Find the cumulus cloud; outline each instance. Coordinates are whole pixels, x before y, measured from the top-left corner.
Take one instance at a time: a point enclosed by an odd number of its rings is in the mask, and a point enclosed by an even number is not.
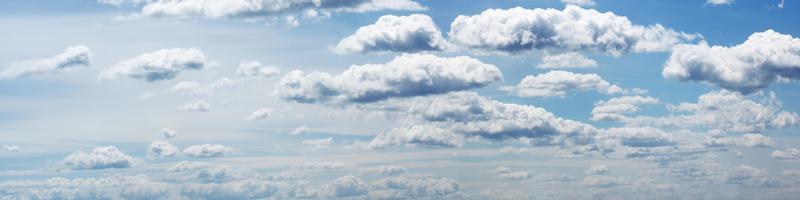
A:
[[[114,80],[124,78],[138,79],[152,82],[172,79],[184,70],[196,70],[203,69],[207,64],[206,58],[203,52],[197,48],[175,48],[173,49],[164,49],[153,52],[144,54],[127,60],[121,61],[104,70],[98,77],[99,80]]]
[[[516,139],[525,139],[533,145],[564,145],[585,144],[591,141],[593,135],[597,134],[598,130],[590,125],[575,121],[560,118],[542,108],[532,106],[500,102],[483,97],[471,92],[457,92],[448,94],[408,99],[396,99],[380,105],[378,109],[385,108],[401,112],[403,116],[412,117],[421,121],[415,126],[420,127],[432,126],[437,127],[444,133],[438,133],[436,137],[423,135],[439,131],[428,131],[420,133],[404,131],[377,137],[370,143],[379,144],[397,144],[404,141],[413,143],[433,144],[439,146],[452,146],[456,144],[461,144],[463,137],[478,137],[493,140]],[[438,129],[423,128],[419,130],[436,130]],[[450,136],[450,132],[454,133],[455,137]]]
[[[175,146],[167,142],[163,141],[153,141],[155,142],[151,142],[151,143],[147,149],[147,155],[152,158],[165,158],[174,156],[180,153],[180,150]]]
[[[532,177],[530,172],[528,171],[513,171],[509,168],[508,167],[500,166],[495,169],[495,172],[502,178],[516,180],[529,179]]]
[[[162,136],[167,139],[174,138],[176,135],[177,137],[177,131],[171,129],[165,128],[159,131]]]
[[[617,127],[603,130],[603,131],[595,137],[599,140],[614,140],[619,141],[622,145],[630,147],[647,147],[670,146],[676,144],[673,134],[667,133],[659,129],[648,127]]]
[[[199,100],[193,100],[195,101],[190,101],[184,104],[180,105],[176,108],[179,111],[187,111],[187,112],[191,111],[202,112],[206,112],[210,110],[210,104],[206,103],[205,101]]]
[[[156,181],[145,175],[137,175],[135,176],[114,176],[99,178],[80,178],[70,179],[58,177],[44,180],[9,181],[0,183],[0,188],[4,188],[0,198],[9,199],[155,199],[167,197],[170,185],[167,183]]]
[[[153,17],[176,18],[182,19],[191,18],[206,18],[211,19],[228,18],[261,19],[272,16],[283,16],[286,18],[296,18],[301,16],[305,18],[319,18],[322,16],[329,16],[333,13],[344,12],[368,12],[384,10],[407,10],[414,11],[427,9],[413,0],[298,0],[287,1],[283,0],[233,0],[223,1],[201,0],[152,0],[145,3],[140,12],[134,14],[130,17]],[[293,23],[299,23],[295,20],[287,20]]]
[[[63,161],[63,165],[69,169],[78,170],[91,170],[113,168],[128,168],[133,166],[138,162],[131,157],[120,151],[115,146],[98,146],[89,152],[77,151],[66,156]]]
[[[251,61],[247,60],[245,61],[241,61],[236,71],[236,75],[246,77],[258,77],[271,78],[279,74],[281,70],[276,67],[272,66],[266,66],[257,61]]]
[[[302,135],[310,132],[310,129],[306,126],[301,126],[297,128],[290,132],[288,133],[291,135]]]
[[[772,152],[771,157],[777,159],[785,160],[789,160],[800,159],[800,149],[796,148],[788,148],[784,150],[776,150]]]
[[[384,148],[389,146],[408,145],[412,146],[415,145],[419,145],[429,147],[460,147],[463,143],[463,136],[457,135],[451,131],[439,127],[423,125],[415,125],[408,127],[399,127],[377,136],[368,145],[369,148]]]
[[[357,177],[353,176],[344,176],[337,179],[330,183],[323,185],[318,194],[323,197],[349,197],[366,195],[369,191],[368,185],[364,181]]]
[[[710,46],[705,43],[693,45],[679,45],[675,47],[669,59],[664,66],[662,73],[663,77],[686,81],[706,82],[727,89],[747,94],[755,92],[778,80],[800,80],[800,50],[800,39],[770,30],[762,32],[753,33],[744,43],[732,47],[718,46]]]
[[[643,89],[624,89],[616,85],[611,84],[596,74],[583,74],[555,70],[543,74],[535,75],[529,75],[522,79],[518,85],[514,86],[508,86],[501,89],[523,97],[555,97],[553,96],[565,97],[568,91],[577,90],[585,91],[592,90],[607,94],[640,93],[644,93]]]
[[[18,146],[14,145],[2,145],[2,149],[9,152],[19,152],[20,148]]]
[[[373,189],[369,193],[370,198],[375,199],[453,199],[451,198],[446,198],[450,195],[457,194],[461,189],[461,185],[456,181],[446,178],[419,177],[409,176],[400,176],[398,177],[392,177],[379,180],[371,184]]]
[[[706,2],[707,4],[716,5],[729,5],[733,3],[735,1],[733,0],[707,0]]]
[[[23,61],[14,62],[9,65],[0,71],[0,78],[6,78],[11,79],[21,77],[33,76],[37,75],[48,74],[71,70],[78,67],[84,66],[88,66],[91,64],[92,54],[89,48],[85,46],[80,45],[78,46],[73,46],[69,47],[62,53],[51,58],[32,59]]]
[[[193,95],[212,95],[217,91],[225,89],[234,87],[237,83],[229,78],[221,78],[213,82],[205,85],[195,81],[182,81],[176,84],[164,92],[169,93],[190,94]]]
[[[577,68],[592,68],[597,66],[597,62],[591,59],[586,57],[582,54],[578,52],[565,52],[567,53],[555,54],[553,55],[547,54],[543,57],[541,63],[538,64],[537,67],[543,69],[554,69]]]
[[[773,146],[777,143],[770,138],[766,136],[759,134],[751,134],[753,133],[744,134],[738,137],[733,137],[722,134],[717,133],[713,133],[706,137],[706,140],[702,143],[706,146],[715,147],[733,146],[754,147],[768,147]]]
[[[486,64],[476,59],[464,56],[444,58],[426,54],[405,54],[396,57],[387,64],[354,65],[341,74],[334,76],[326,73],[318,72],[304,73],[300,71],[293,71],[289,73],[278,82],[274,93],[284,100],[305,103],[328,102],[373,102],[395,97],[410,97],[444,93],[482,87],[502,79],[502,75],[499,69],[492,65]]]
[[[592,9],[586,9],[568,4],[564,10],[548,9],[527,9],[518,7],[509,9],[491,9],[484,11],[479,15],[469,16],[460,15],[452,22],[449,36],[454,43],[462,46],[480,51],[514,53],[536,50],[579,51],[585,50],[602,53],[613,56],[620,56],[629,52],[646,52],[669,51],[674,45],[692,40],[698,36],[675,31],[659,24],[647,26],[633,24],[627,17],[617,15],[610,12],[602,13]]]
[[[254,121],[259,120],[263,120],[267,118],[272,115],[273,111],[273,109],[271,108],[259,108],[250,114],[246,119],[249,120]]]
[[[187,155],[193,157],[218,157],[233,153],[233,148],[217,144],[204,144],[200,145],[196,145],[190,146],[186,148],[182,151],[184,155]]]
[[[594,104],[594,107],[591,112],[591,120],[598,121],[614,121],[619,120],[625,117],[624,114],[632,113],[639,111],[639,105],[647,105],[658,104],[659,100],[655,98],[647,96],[624,96],[609,99],[605,101],[601,101]]]
[[[780,128],[800,125],[800,115],[782,110],[781,102],[777,98],[774,93],[745,96],[739,93],[721,90],[710,92],[699,97],[697,103],[682,103],[668,107],[672,114],[661,117],[638,116],[625,118],[620,120],[630,126],[653,126],[667,128],[691,129],[696,128],[711,130],[718,130],[747,133],[758,132],[772,128]]]
[[[362,168],[361,173],[366,175],[370,174],[389,175],[396,175],[404,173],[408,171],[406,168],[398,166],[385,165],[381,165],[381,166],[371,168],[363,169]]]
[[[338,53],[360,53],[383,52],[409,52],[432,51],[440,51],[452,48],[450,43],[442,37],[441,32],[429,16],[420,14],[415,14],[407,16],[400,16],[388,15],[380,17],[374,24],[361,27],[352,35],[348,36],[340,41],[332,50]]]

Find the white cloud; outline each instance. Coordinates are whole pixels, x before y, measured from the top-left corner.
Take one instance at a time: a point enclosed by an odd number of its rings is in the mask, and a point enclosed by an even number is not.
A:
[[[240,62],[239,66],[236,71],[236,75],[246,77],[258,77],[271,78],[279,74],[281,70],[276,67],[272,66],[266,66],[261,63],[257,61],[252,61],[246,60]]]
[[[588,169],[583,172],[587,175],[602,175],[610,172],[607,166],[603,164],[598,164],[600,165],[593,165]]]
[[[707,4],[716,5],[729,5],[733,3],[735,1],[733,0],[707,0],[706,2]]]
[[[796,148],[788,148],[784,150],[776,150],[772,152],[772,158],[784,160],[789,160],[800,159],[800,149]]]
[[[523,97],[555,97],[553,96],[565,97],[567,92],[574,90],[578,90],[582,91],[593,90],[607,94],[641,93],[645,90],[637,89],[623,89],[616,85],[611,84],[596,74],[583,74],[555,70],[549,72],[537,75],[529,75],[522,79],[518,85],[514,86],[508,86],[501,89]]]
[[[703,143],[704,145],[712,147],[737,146],[750,147],[768,147],[773,146],[777,143],[770,138],[766,136],[760,134],[756,134],[748,133],[738,137],[733,137],[727,136],[723,134],[710,134]]]
[[[542,62],[537,65],[538,68],[545,69],[555,69],[578,68],[592,68],[597,66],[597,62],[591,59],[586,57],[582,54],[578,52],[565,52],[567,53],[555,54],[556,55],[547,54],[542,58]]]
[[[73,46],[69,47],[62,53],[51,58],[34,59],[22,61],[14,62],[9,65],[0,71],[0,78],[7,78],[11,79],[21,77],[31,76],[54,73],[62,71],[67,71],[82,66],[88,66],[91,64],[92,54],[89,48],[85,46],[80,45],[78,46]]]
[[[607,140],[618,140],[622,145],[630,147],[647,147],[670,146],[677,144],[674,134],[664,132],[662,130],[650,127],[618,127],[606,129],[596,136],[595,137],[598,141]]]
[[[259,120],[263,120],[267,118],[272,115],[273,111],[273,109],[271,108],[259,108],[250,114],[246,119],[249,120],[254,121]]]
[[[296,166],[294,167],[298,169],[313,170],[323,170],[338,169],[342,168],[346,165],[345,164],[341,162],[310,162],[302,165]]]
[[[455,199],[452,197],[448,198],[448,195],[457,194],[461,189],[460,184],[453,180],[446,178],[416,177],[408,176],[401,176],[397,177],[392,177],[379,180],[371,184],[372,188],[368,195],[372,199]]]
[[[206,112],[210,110],[210,104],[206,103],[205,101],[199,100],[193,100],[195,101],[190,101],[184,104],[180,105],[176,108],[179,111],[189,111]]]
[[[171,129],[165,128],[163,129],[161,129],[160,132],[163,137],[168,139],[173,138],[176,136],[177,136],[177,131]]]
[[[594,107],[591,112],[591,120],[598,121],[616,121],[626,117],[623,115],[639,111],[639,105],[647,105],[658,104],[659,100],[655,98],[647,96],[624,96],[609,99],[605,101],[600,101],[594,104]]]
[[[192,18],[209,18],[213,19],[222,18],[236,18],[257,19],[272,15],[288,14],[290,16],[294,14],[311,10],[315,12],[331,13],[332,12],[367,12],[385,10],[424,10],[426,8],[411,0],[341,0],[337,1],[319,0],[295,0],[291,1],[277,0],[230,0],[226,1],[206,0],[154,0],[146,3],[137,15],[151,17]]]
[[[406,168],[397,166],[386,165],[382,165],[380,166],[371,168],[363,169],[362,168],[361,173],[366,175],[370,174],[389,175],[396,175],[404,173],[408,171]]]
[[[301,126],[297,128],[289,133],[291,135],[302,135],[310,132],[310,129],[306,126]]]
[[[516,180],[530,179],[532,177],[530,172],[528,171],[513,171],[509,168],[507,167],[501,166],[497,168],[496,167],[495,172],[502,178]]]
[[[457,135],[451,131],[434,126],[420,125],[415,125],[408,127],[401,127],[393,129],[385,133],[383,133],[375,137],[368,145],[369,148],[384,148],[389,146],[408,145],[419,145],[427,147],[460,147],[463,143],[463,136]]]
[[[2,149],[9,152],[19,152],[20,148],[18,146],[14,145],[2,145]]]
[[[147,155],[152,158],[165,158],[174,156],[180,153],[180,150],[175,146],[167,142],[163,141],[153,141],[155,142],[151,142],[151,143],[147,149]]]
[[[800,124],[800,115],[782,110],[781,103],[773,92],[766,95],[760,93],[755,95],[745,96],[739,93],[722,90],[710,92],[699,97],[697,103],[683,103],[668,107],[673,114],[661,117],[652,117],[644,116],[628,117],[620,120],[629,126],[651,126],[675,129],[689,129],[696,128],[747,133],[763,131],[767,129],[788,127]]]
[[[414,14],[407,16],[402,16],[386,15],[381,17],[373,24],[361,27],[352,35],[348,36],[340,41],[332,50],[338,53],[360,53],[383,52],[409,52],[432,51],[442,51],[452,48],[450,43],[442,37],[442,33],[437,27],[429,16],[420,14]]]
[[[347,197],[360,196],[368,194],[369,188],[367,184],[359,178],[354,176],[344,176],[339,178],[338,178],[332,182],[326,184],[321,187],[318,193],[321,197],[325,197],[329,198],[334,197]]]
[[[228,78],[221,78],[206,85],[201,84],[195,81],[182,81],[176,84],[171,88],[165,91],[167,93],[192,94],[190,95],[212,95],[216,92],[223,89],[234,87],[238,83]]]
[[[315,149],[321,149],[330,147],[330,146],[333,142],[333,138],[331,137],[327,137],[329,138],[319,139],[307,140],[303,140],[302,139],[301,144],[305,146],[310,146],[314,148]]]
[[[707,82],[723,88],[747,94],[755,92],[766,87],[770,84],[781,79],[794,80],[800,79],[800,51],[796,51],[800,46],[800,39],[784,34],[778,33],[772,30],[754,33],[743,43],[732,47],[718,46],[710,46],[705,43],[694,45],[679,45],[675,47],[669,59],[664,66],[662,73],[663,77],[687,81]]]
[[[190,146],[186,148],[182,151],[184,155],[195,157],[218,157],[226,155],[231,153],[234,151],[233,148],[217,144],[203,144],[201,145],[196,145]]]
[[[449,36],[455,43],[479,51],[516,53],[534,50],[578,51],[585,50],[603,53],[613,56],[620,56],[629,52],[644,52],[669,51],[674,45],[691,40],[698,36],[677,32],[671,29],[666,28],[659,24],[649,26],[635,25],[626,17],[616,15],[610,12],[602,13],[592,9],[585,9],[572,5],[567,5],[564,10],[548,9],[527,9],[518,7],[505,10],[501,9],[489,9],[478,15],[470,16],[459,15],[451,25]]]
[[[77,151],[66,156],[63,161],[63,165],[69,169],[78,170],[89,170],[113,168],[128,168],[133,166],[138,162],[131,157],[120,151],[115,146],[97,146],[90,152]]]
[[[154,199],[163,198],[167,196],[169,190],[170,184],[153,180],[153,179],[145,175],[138,175],[134,176],[114,176],[99,178],[80,178],[70,179],[58,177],[41,180],[32,180],[0,182],[0,188],[3,188],[3,192],[0,197],[6,199]]]
[[[774,187],[781,186],[782,182],[774,178],[770,178],[765,170],[745,165],[741,165],[736,167],[732,168],[723,174],[722,178],[725,183],[734,184],[739,184],[748,187],[760,188],[767,187]]]
[[[187,70],[196,70],[203,69],[207,64],[206,58],[203,52],[197,48],[175,48],[173,49],[164,49],[149,53],[144,54],[127,60],[121,61],[104,70],[98,77],[99,80],[114,80],[124,78],[140,79],[145,81],[152,82],[172,79],[182,71]]]
[[[594,1],[590,0],[561,0],[562,3],[571,5],[575,5],[584,7],[588,7],[595,6],[596,4]]]
[[[403,54],[384,64],[354,65],[341,74],[333,76],[326,73],[318,72],[304,73],[300,71],[292,71],[280,80],[275,90],[275,94],[285,100],[305,103],[324,102],[373,102],[395,97],[410,97],[444,93],[482,87],[502,79],[502,75],[499,69],[495,66],[483,63],[476,59],[464,56],[444,58],[426,54]]]

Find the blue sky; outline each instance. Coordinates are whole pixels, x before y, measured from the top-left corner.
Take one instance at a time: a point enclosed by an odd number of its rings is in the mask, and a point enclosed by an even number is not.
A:
[[[5,199],[643,199],[791,199],[800,193],[800,127],[800,87],[800,25],[796,2],[728,0],[662,1],[550,0],[487,1],[427,0],[50,0],[32,1],[12,0],[0,2],[0,37],[0,107],[0,198]]]

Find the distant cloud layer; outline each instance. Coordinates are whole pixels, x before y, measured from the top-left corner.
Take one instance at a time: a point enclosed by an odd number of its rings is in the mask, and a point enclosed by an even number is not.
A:
[[[64,158],[63,163],[64,166],[74,170],[91,170],[113,168],[128,168],[133,166],[136,162],[133,158],[120,151],[115,146],[98,146],[89,152],[77,151]]]
[[[383,52],[408,52],[410,53],[422,51],[440,51],[452,48],[450,43],[444,39],[441,32],[437,27],[429,16],[420,14],[414,14],[407,16],[398,16],[388,15],[380,17],[374,24],[361,27],[353,34],[341,40],[333,49],[336,53],[360,53]]]
[[[736,91],[746,94],[752,93],[764,88],[774,82],[784,80],[800,80],[800,39],[770,30],[754,33],[743,43],[732,47],[718,46],[710,46],[705,43],[694,45],[678,45],[673,51],[662,72],[664,77],[685,81],[707,82],[725,89]]]
[[[479,51],[509,53],[517,53],[534,50],[593,51],[613,56],[620,56],[630,52],[642,52],[669,51],[673,46],[693,39],[698,36],[675,31],[659,24],[647,26],[635,25],[625,17],[616,15],[610,12],[602,13],[592,9],[585,9],[569,4],[564,10],[548,9],[527,9],[519,7],[508,9],[489,9],[478,15],[468,16],[460,15],[452,22],[449,36],[456,44]]]
[[[233,153],[233,148],[217,144],[204,144],[200,145],[195,145],[187,147],[182,151],[184,155],[195,157],[218,157]]]
[[[371,102],[378,101],[393,97],[411,97],[465,90],[482,87],[501,80],[502,74],[497,67],[466,56],[454,57],[441,57],[425,54],[405,54],[396,57],[387,64],[378,64],[354,65],[339,75],[332,75],[320,72],[305,73],[301,71],[293,71],[289,73],[278,82],[274,93],[284,100],[305,103],[343,102]]]
[[[203,52],[197,48],[176,48],[174,49],[164,49],[149,53],[144,54],[130,59],[119,62],[104,70],[98,77],[99,80],[114,80],[122,78],[127,78],[143,80],[149,82],[168,80],[172,79],[185,70],[196,70],[203,69],[207,64],[206,58]]]
[[[91,64],[92,58],[92,54],[89,48],[85,46],[81,45],[77,46],[68,47],[64,52],[51,58],[37,59],[26,60],[12,63],[0,71],[0,78],[7,78],[11,79],[21,77],[33,76],[38,75],[55,73],[61,71],[67,71],[82,66],[87,66]]]

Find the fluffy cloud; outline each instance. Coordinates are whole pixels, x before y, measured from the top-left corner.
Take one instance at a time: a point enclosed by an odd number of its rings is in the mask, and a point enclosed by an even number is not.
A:
[[[674,145],[676,142],[673,135],[652,127],[620,127],[616,128],[610,128],[603,131],[595,137],[600,141],[605,140],[618,140],[622,145],[630,147],[647,147],[670,146]]]
[[[416,118],[422,123],[437,127],[447,134],[437,134],[449,137],[431,136],[422,136],[431,133],[439,133],[435,131],[427,131],[420,133],[405,131],[396,133],[396,136],[379,136],[371,143],[384,144],[396,144],[388,141],[409,142],[416,138],[428,138],[427,143],[433,142],[439,146],[449,146],[444,144],[461,144],[462,137],[450,137],[448,132],[465,137],[477,137],[494,140],[515,139],[525,139],[533,145],[562,145],[585,144],[591,141],[593,135],[597,134],[598,130],[590,125],[575,121],[560,118],[542,108],[526,105],[504,103],[482,97],[475,93],[469,92],[458,92],[449,94],[407,99],[397,99],[378,106],[380,108],[390,108],[391,110],[402,111],[401,115]],[[421,130],[435,130],[427,127]],[[394,140],[390,140],[386,138],[401,138]],[[444,139],[450,139],[450,141],[441,141]],[[399,134],[406,134],[404,137]]]
[[[501,9],[489,9],[478,15],[470,16],[460,15],[452,22],[449,37],[457,44],[480,51],[517,53],[534,50],[580,51],[585,50],[603,53],[614,56],[620,56],[631,51],[638,52],[668,51],[675,45],[695,38],[697,36],[677,32],[671,29],[666,28],[659,24],[649,26],[635,25],[624,16],[618,16],[610,12],[602,13],[592,9],[585,9],[572,5],[567,5],[564,10],[548,9],[527,9],[518,7],[505,10]]]
[[[800,149],[794,148],[788,148],[784,150],[776,150],[772,152],[772,158],[785,160],[800,159]]]
[[[173,138],[176,136],[177,136],[177,131],[171,129],[165,128],[163,129],[161,129],[160,132],[163,137],[168,139]]]
[[[450,48],[451,44],[444,39],[441,32],[436,26],[433,21],[429,16],[420,14],[415,14],[407,16],[400,16],[388,15],[380,17],[374,24],[364,26],[358,29],[355,34],[349,36],[341,40],[333,49],[336,53],[359,53],[382,52],[408,52],[431,51],[442,51]]]
[[[219,157],[228,154],[232,153],[234,150],[230,147],[225,146],[217,144],[204,144],[200,145],[196,145],[190,146],[186,148],[182,151],[184,155],[195,157]]]
[[[180,105],[176,108],[179,111],[189,111],[206,112],[210,110],[210,104],[206,103],[205,101],[199,100],[193,100],[195,101],[190,101],[184,104]]]
[[[768,147],[772,146],[776,144],[772,139],[766,136],[759,134],[744,134],[739,137],[733,137],[727,136],[723,134],[715,134],[713,133],[706,137],[706,139],[703,143],[704,145],[712,147],[737,146],[750,147]]]
[[[716,5],[729,5],[733,3],[735,1],[733,0],[707,0],[706,2],[707,4]]]
[[[2,145],[2,149],[9,152],[19,152],[19,147],[15,145]]]
[[[561,0],[561,2],[565,4],[581,6],[588,7],[595,6],[596,4],[594,1],[590,0]]]
[[[180,153],[179,149],[173,145],[167,142],[163,141],[155,141],[151,143],[147,149],[147,155],[152,158],[165,158],[174,156]]]
[[[26,60],[12,63],[0,72],[0,78],[14,78],[37,75],[53,73],[70,70],[82,66],[87,66],[91,64],[92,54],[89,48],[85,46],[73,46],[67,48],[64,52],[51,58]]]
[[[113,168],[128,168],[133,166],[138,162],[131,157],[120,151],[115,146],[97,146],[90,152],[77,151],[64,158],[63,165],[68,168],[75,170],[89,170]]]
[[[596,74],[581,74],[564,71],[557,71],[557,70],[533,76],[529,75],[522,79],[518,85],[505,87],[502,89],[523,97],[551,97],[556,96],[565,97],[567,92],[573,90],[579,90],[583,91],[590,90],[595,90],[602,93],[609,94],[632,93],[643,93],[644,91],[640,89],[623,89],[616,85],[611,84]]]
[[[368,185],[358,177],[350,176],[344,176],[337,179],[330,183],[323,185],[318,194],[323,197],[349,197],[366,195],[369,191]]]
[[[568,52],[559,54],[552,55],[548,54],[543,57],[541,63],[538,64],[537,67],[543,69],[552,69],[575,68],[591,68],[597,66],[597,62],[591,59],[586,57],[582,54],[578,52]]]
[[[739,93],[727,91],[714,91],[700,96],[697,103],[683,103],[668,107],[673,113],[667,116],[659,117],[638,116],[625,118],[621,120],[626,124],[630,126],[653,126],[667,128],[671,128],[690,129],[695,128],[739,132],[757,132],[772,128],[780,128],[794,126],[800,124],[800,115],[790,112],[782,110],[781,103],[773,93],[752,95],[749,98]]]
[[[419,145],[429,147],[460,147],[463,143],[463,136],[457,135],[451,131],[439,127],[422,125],[415,125],[408,127],[401,127],[393,129],[388,132],[380,134],[368,144],[368,148],[384,148],[388,146],[407,145]]]
[[[68,179],[59,177],[38,181],[10,181],[0,183],[0,188],[3,188],[0,194],[0,198],[7,199],[154,199],[163,198],[167,196],[170,185],[166,183],[153,180],[149,177],[144,175],[138,175],[134,176],[115,176],[100,178],[84,178]]]
[[[501,166],[501,167],[496,168],[495,170],[501,178],[516,180],[529,179],[532,177],[530,172],[528,171],[512,171],[510,168]]]
[[[376,167],[361,170],[362,175],[363,174],[370,174],[391,175],[396,175],[401,174],[407,172],[407,169],[402,167],[396,166],[384,165]]]
[[[456,194],[461,190],[460,184],[453,180],[446,178],[416,177],[410,176],[399,176],[378,180],[371,184],[373,189],[369,193],[370,198],[375,199],[453,199],[446,196]]]
[[[591,120],[598,121],[614,121],[619,120],[625,117],[624,114],[631,113],[639,111],[639,105],[647,105],[658,104],[659,100],[652,97],[646,96],[624,96],[622,97],[612,98],[605,101],[602,101],[595,103],[591,113]]]
[[[269,117],[273,113],[273,109],[269,108],[259,108],[250,114],[246,119],[249,120],[253,121],[258,120],[263,120]]]
[[[258,77],[271,78],[279,74],[280,70],[276,67],[272,66],[266,66],[257,61],[241,61],[239,66],[236,71],[236,75],[246,77]]]
[[[424,54],[404,54],[385,64],[354,65],[341,74],[333,76],[329,74],[318,72],[304,73],[300,71],[292,71],[280,80],[275,90],[275,94],[284,100],[304,103],[325,102],[371,102],[378,101],[393,97],[410,97],[444,93],[482,87],[502,79],[502,75],[499,69],[495,66],[483,63],[476,59],[464,56],[458,57],[445,58]]]
[[[99,80],[114,80],[124,78],[140,79],[150,82],[172,79],[182,71],[187,70],[197,70],[202,69],[207,65],[204,53],[199,48],[176,48],[174,49],[164,49],[149,53],[144,54],[130,59],[119,62],[104,70],[98,77]]]
[[[662,73],[663,77],[687,81],[707,82],[726,89],[737,91],[746,94],[752,93],[766,87],[773,82],[781,80],[800,80],[800,39],[770,30],[766,31],[754,33],[743,43],[732,47],[718,46],[710,46],[705,43],[694,45],[680,45],[675,47],[669,59],[664,66]]]
[[[211,95],[220,90],[233,87],[238,83],[228,78],[221,78],[211,83],[204,85],[199,83],[195,81],[182,81],[176,84],[171,88],[165,91],[167,93],[192,94],[190,95]]]
[[[272,15],[291,14],[303,12],[305,17],[313,17],[322,13],[328,15],[333,12],[366,12],[384,10],[424,10],[426,8],[411,0],[294,0],[290,1],[280,0],[231,0],[225,1],[203,0],[153,0],[146,3],[137,15],[143,16],[154,17],[189,18],[258,18]]]
[[[289,133],[291,135],[302,135],[310,132],[310,129],[306,126],[301,126],[297,128]]]

